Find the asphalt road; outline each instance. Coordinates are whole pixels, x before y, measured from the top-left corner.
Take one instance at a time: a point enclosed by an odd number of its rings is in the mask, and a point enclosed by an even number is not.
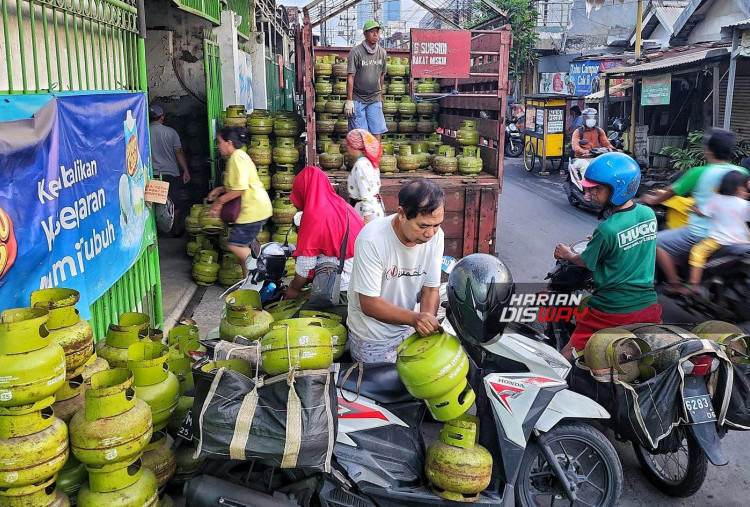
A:
[[[569,205],[562,184],[565,178],[555,173],[545,176],[526,172],[520,159],[506,159],[502,194],[498,205],[497,247],[498,255],[510,268],[516,283],[542,283],[545,275],[554,264],[552,253],[557,242],[570,243],[590,235],[598,222],[595,215]],[[624,489],[620,505],[626,507],[667,506],[750,506],[746,483],[750,477],[750,434],[732,431],[722,441],[730,463],[722,468],[710,465],[707,477],[701,490],[690,499],[670,499],[652,486],[641,472],[631,445],[614,441],[612,433],[608,432],[619,454],[624,470]],[[684,323],[701,322],[701,317],[683,311],[668,299],[660,297],[664,310],[664,322]]]

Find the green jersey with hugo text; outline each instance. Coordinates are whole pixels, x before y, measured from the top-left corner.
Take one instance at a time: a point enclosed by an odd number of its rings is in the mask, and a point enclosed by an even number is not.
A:
[[[634,205],[613,214],[596,228],[589,243],[580,256],[586,265],[594,274],[596,289],[589,302],[589,306],[602,312],[620,314],[640,310],[657,302],[657,295],[654,289],[654,274],[655,268],[657,223],[653,210],[643,205]]]

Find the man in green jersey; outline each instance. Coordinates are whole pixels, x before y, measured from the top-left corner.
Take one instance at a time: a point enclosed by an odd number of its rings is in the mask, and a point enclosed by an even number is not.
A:
[[[632,201],[640,182],[640,167],[632,158],[620,153],[609,153],[596,158],[589,166],[582,184],[591,192],[591,197],[601,206],[610,209],[611,215],[597,227],[584,251],[576,255],[567,245],[558,244],[555,249],[555,258],[564,259],[593,271],[596,288],[588,303],[587,312],[578,323],[569,343],[560,352],[571,361],[577,353],[582,353],[586,343],[593,333],[601,329],[634,323],[646,322],[661,323],[661,310],[653,284],[655,266],[657,225],[653,210]]]

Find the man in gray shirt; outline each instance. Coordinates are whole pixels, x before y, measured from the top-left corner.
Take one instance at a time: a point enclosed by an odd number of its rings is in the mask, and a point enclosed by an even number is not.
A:
[[[345,107],[345,113],[349,118],[349,129],[364,129],[370,132],[380,141],[381,134],[387,132],[382,106],[382,90],[386,73],[387,57],[386,51],[378,45],[380,26],[376,21],[370,20],[364,24],[364,41],[352,49],[348,58],[347,100]]]
[[[174,218],[174,223],[171,234],[178,237],[184,229],[184,209],[187,203],[185,184],[189,182],[191,178],[186,160],[178,133],[172,128],[164,125],[165,114],[163,108],[158,105],[152,105],[149,110],[151,151],[152,163],[154,177],[161,176],[162,180],[169,183],[168,197],[172,200],[175,209]]]

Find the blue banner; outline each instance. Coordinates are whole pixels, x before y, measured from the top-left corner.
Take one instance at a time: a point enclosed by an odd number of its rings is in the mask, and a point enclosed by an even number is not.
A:
[[[569,68],[569,76],[575,87],[574,94],[580,96],[585,96],[597,92],[600,88],[600,79],[601,61],[584,61],[582,62],[571,62]]]
[[[29,306],[31,292],[39,288],[64,287],[78,290],[82,296],[78,306],[83,318],[89,318],[89,306],[116,282],[132,265],[140,251],[149,210],[144,201],[145,184],[148,174],[147,104],[144,93],[108,93],[104,94],[76,94],[55,96],[43,103],[38,98],[12,97],[1,110],[0,118],[12,118],[11,106],[17,111],[27,111],[31,103],[39,107],[31,118],[0,122],[0,309]]]

